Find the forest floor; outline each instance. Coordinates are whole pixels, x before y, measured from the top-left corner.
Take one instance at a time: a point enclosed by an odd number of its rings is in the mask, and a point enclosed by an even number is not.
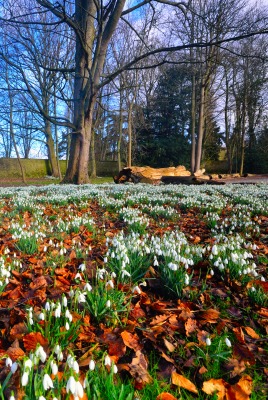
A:
[[[73,185],[58,185],[0,188],[0,398],[22,400],[50,399],[73,400],[263,400],[268,398],[268,199],[268,187],[260,182],[253,185],[196,186],[176,185],[118,185],[110,184],[77,186],[74,191]]]

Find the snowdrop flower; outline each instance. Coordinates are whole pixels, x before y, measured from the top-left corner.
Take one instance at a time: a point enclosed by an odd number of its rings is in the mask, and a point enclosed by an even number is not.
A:
[[[107,257],[104,257],[103,261],[105,262],[103,263],[107,263],[108,260]]]
[[[9,399],[10,400],[15,400],[15,399],[14,395],[11,395]]]
[[[35,353],[36,356],[40,358],[40,360],[44,363],[47,357],[47,355],[42,346],[40,345],[37,349]]]
[[[88,283],[86,283],[84,287],[84,290],[90,292],[92,291],[92,286]]]
[[[132,293],[134,293],[141,294],[142,292],[140,288],[138,287],[140,286],[136,286],[132,289]]]
[[[79,272],[75,275],[74,279],[77,279],[82,280],[81,274]]]
[[[70,313],[69,309],[66,309],[65,313],[65,317],[68,318],[71,323],[73,319],[73,318],[71,313]]]
[[[211,340],[208,336],[206,339],[206,345],[209,346],[211,345]]]
[[[114,288],[114,284],[112,280],[108,280],[110,281],[107,281],[106,286],[107,288],[109,286],[112,290]]]
[[[232,345],[229,339],[227,338],[225,338],[225,342],[227,346],[228,347],[232,347]]]
[[[111,366],[111,359],[108,354],[107,356],[106,354],[104,361],[104,365],[107,366]]]
[[[212,249],[211,250],[211,251],[213,255],[217,255],[218,253],[218,249],[216,245],[217,244],[213,245]]]
[[[11,367],[13,363],[10,357],[7,357],[5,363],[7,367]]]
[[[214,270],[212,268],[210,271],[210,275],[213,276],[214,274]]]
[[[89,363],[89,370],[92,371],[95,369],[95,362],[92,358]]]
[[[50,308],[50,304],[51,303],[47,302],[45,304],[45,309],[46,311],[50,311],[51,307]]]
[[[79,269],[82,271],[80,272],[84,272],[86,269],[86,265],[84,264],[80,264]]]
[[[38,315],[38,319],[41,321],[44,321],[45,320],[45,316],[43,312],[42,312]]]
[[[124,269],[122,271],[122,279],[125,275],[126,276],[130,277],[131,275],[129,272]]]
[[[44,390],[47,390],[54,387],[53,382],[50,376],[46,373],[43,378],[43,386]]]
[[[14,362],[11,367],[11,371],[13,375],[17,370],[18,368],[18,363],[16,362]]]
[[[39,396],[38,400],[46,400],[44,396]]]
[[[62,298],[62,305],[65,307],[67,307],[68,303],[67,299],[65,295],[63,295]]]
[[[189,275],[186,275],[185,278],[185,284],[188,285],[189,285],[189,281],[190,281]]]
[[[68,331],[70,328],[70,326],[68,322],[67,323],[66,321],[65,326],[66,331]]]
[[[84,293],[80,293],[78,296],[78,303],[85,303],[86,301],[85,294]]]
[[[60,303],[58,303],[56,308],[55,311],[55,318],[60,318],[61,314],[61,307]]]
[[[21,379],[21,385],[23,386],[27,386],[29,378],[29,373],[26,371],[25,371],[22,376]]]
[[[111,302],[109,299],[106,303],[106,307],[109,308],[111,307]]]
[[[112,272],[111,274],[111,278],[113,278],[113,279],[117,277],[115,276],[117,276],[115,272]]]
[[[113,372],[115,375],[118,371],[118,369],[116,365],[113,365]]]
[[[67,383],[66,388],[67,393],[71,393],[75,396],[79,398],[82,398],[84,394],[83,387],[79,381],[76,381],[74,377],[72,376],[68,379]]]
[[[24,369],[29,368],[27,369],[31,369],[33,365],[32,360],[28,358],[24,363]]]
[[[253,292],[256,292],[256,288],[252,286],[250,290]]]
[[[58,367],[55,361],[53,359],[50,363],[51,370],[53,375],[57,375],[58,371]]]

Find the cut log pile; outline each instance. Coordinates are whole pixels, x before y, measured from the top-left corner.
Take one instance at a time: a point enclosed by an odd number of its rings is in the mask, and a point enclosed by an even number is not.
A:
[[[161,168],[154,168],[147,166],[142,167],[136,166],[130,166],[132,167],[123,168],[117,176],[114,176],[114,183],[123,183],[128,182],[137,183],[141,182],[142,183],[158,184],[162,182],[166,184],[193,184],[197,185],[206,183],[207,184],[218,184],[222,185],[227,183],[223,180],[233,178],[238,178],[241,176],[238,174],[217,174],[205,175],[205,169],[201,169],[192,175],[184,166]]]

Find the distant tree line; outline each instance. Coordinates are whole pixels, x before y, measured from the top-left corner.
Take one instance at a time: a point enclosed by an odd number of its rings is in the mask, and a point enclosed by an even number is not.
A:
[[[1,1],[0,50],[0,157],[25,157],[46,155],[49,159],[53,176],[61,177],[59,159],[67,158],[68,166],[64,182],[84,183],[88,181],[88,164],[90,159],[93,165],[92,176],[96,175],[96,160],[117,160],[119,170],[125,165],[137,164],[158,167],[184,164],[194,173],[208,160],[217,160],[221,149],[225,148],[229,172],[268,172],[267,44],[267,7],[259,2],[254,5],[245,0],[192,0],[180,2],[174,0],[114,1],[79,0],[73,1],[25,0]]]

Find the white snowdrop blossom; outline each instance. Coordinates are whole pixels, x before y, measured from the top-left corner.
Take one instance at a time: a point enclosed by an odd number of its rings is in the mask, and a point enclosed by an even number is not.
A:
[[[32,360],[28,358],[24,363],[24,369],[27,369],[27,367],[30,371],[31,369],[33,365],[33,364]]]
[[[44,390],[47,390],[54,387],[53,382],[50,376],[46,373],[43,378],[43,386]]]
[[[208,336],[206,339],[206,345],[209,346],[211,345],[211,340]]]
[[[46,400],[44,396],[39,396],[38,400]]]
[[[36,349],[35,354],[39,359],[40,357],[40,360],[44,363],[47,357],[47,356],[46,352],[45,352],[43,347],[41,345]]]
[[[17,370],[18,368],[18,363],[16,362],[14,362],[11,367],[11,371],[13,375]]]
[[[56,318],[60,318],[61,314],[61,307],[60,303],[58,303],[56,308],[55,311],[55,315],[54,313],[55,317]]]
[[[58,366],[57,364],[53,359],[50,363],[51,370],[53,375],[57,375],[58,371]]]
[[[82,280],[82,277],[80,273],[79,272],[75,275],[74,279],[77,279]]]
[[[115,375],[118,371],[118,369],[116,365],[113,365],[113,372]]]
[[[7,367],[11,367],[13,363],[10,357],[7,357],[5,363]]]
[[[86,302],[86,298],[84,293],[81,292],[81,294],[80,292],[77,299],[78,303],[85,303]]]
[[[92,371],[95,369],[95,362],[92,358],[89,363],[89,370]]]
[[[82,271],[80,272],[84,272],[86,269],[86,265],[84,264],[80,264],[79,269]]]
[[[29,379],[29,372],[25,371],[24,372],[22,375],[21,380],[21,385],[23,386],[27,386]]]
[[[84,290],[87,292],[91,292],[92,290],[92,286],[87,282],[84,287]]]
[[[70,393],[69,392],[73,394],[75,398],[82,398],[84,394],[83,388],[82,384],[78,381],[77,382],[73,376],[72,376],[68,379],[67,383],[66,388],[67,393]]]
[[[140,288],[138,287],[140,286],[136,286],[132,289],[132,293],[134,293],[141,294],[142,292]]]
[[[38,316],[38,318],[40,321],[44,321],[45,319],[45,315],[42,311]]]
[[[107,300],[106,305],[107,308],[110,308],[111,306],[111,301],[109,300]]]
[[[232,347],[232,345],[229,339],[227,338],[225,338],[225,342],[227,346],[228,347]]]
[[[112,290],[114,288],[114,284],[112,280],[109,280],[108,282],[107,280],[106,287],[110,287]]]
[[[111,359],[108,354],[107,356],[106,354],[104,361],[105,366],[111,366]]]

